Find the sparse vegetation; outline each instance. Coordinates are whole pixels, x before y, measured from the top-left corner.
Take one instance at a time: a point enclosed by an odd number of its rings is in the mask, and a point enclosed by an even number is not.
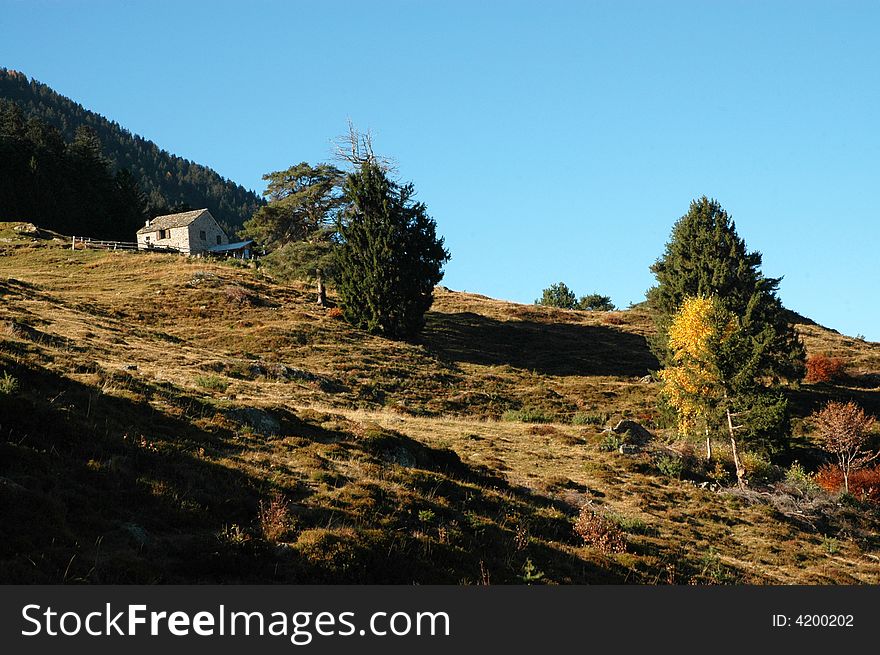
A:
[[[845,376],[845,363],[843,359],[821,354],[817,354],[807,358],[806,363],[806,370],[805,381],[809,383],[827,383],[839,381]]]
[[[212,391],[225,392],[229,386],[229,382],[217,375],[200,375],[195,378],[196,384],[200,387]]]
[[[596,511],[587,504],[582,507],[575,525],[575,531],[583,540],[585,544],[607,555],[625,552],[627,548],[625,537],[619,525],[615,521]]]
[[[2,376],[0,376],[0,394],[5,395],[9,395],[15,393],[18,388],[18,380],[7,372],[4,372]]]
[[[850,476],[851,495],[832,500],[824,491],[804,494],[788,482],[752,480],[755,489],[733,490],[731,456],[720,439],[712,463],[687,454],[673,427],[652,427],[659,438],[630,455],[601,451],[599,428],[627,417],[649,424],[659,387],[639,381],[658,365],[645,344],[652,331],[651,315],[642,307],[616,312],[620,324],[608,327],[602,313],[558,312],[439,289],[417,344],[363,334],[315,306],[313,289],[305,284],[280,285],[252,270],[165,255],[66,251],[63,245],[18,238],[0,245],[0,321],[7,326],[0,341],[0,367],[20,383],[14,396],[0,394],[0,510],[4,515],[0,554],[0,579],[11,582],[56,582],[73,579],[95,583],[247,582],[524,583],[877,583],[880,577],[869,536],[880,528],[856,480],[871,467]],[[811,352],[841,352],[863,376],[880,374],[880,352],[873,344],[852,342],[812,324],[799,327]],[[790,390],[798,457],[809,479],[816,461],[803,419],[830,394],[857,393],[833,384]],[[584,542],[574,527],[584,500],[622,537],[627,553],[606,553]],[[683,482],[659,473],[654,461],[670,449],[685,454]],[[276,491],[286,500],[288,521],[263,523]],[[241,287],[260,302],[239,304],[225,299],[227,287]],[[867,386],[857,391],[861,405],[876,414],[878,393]],[[229,385],[222,393],[194,382],[210,375]],[[829,558],[820,539],[826,533],[838,540],[836,556]],[[497,420],[522,408],[513,421]]]

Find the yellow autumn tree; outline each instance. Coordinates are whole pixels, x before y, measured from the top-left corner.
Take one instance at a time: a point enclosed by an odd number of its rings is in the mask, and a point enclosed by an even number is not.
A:
[[[668,342],[672,363],[659,373],[664,386],[663,392],[668,402],[676,410],[679,431],[688,436],[701,431],[705,434],[708,460],[712,457],[711,431],[721,427],[721,420],[727,421],[738,479],[743,484],[744,470],[738,456],[735,417],[731,403],[732,396],[728,362],[725,357],[729,343],[739,329],[738,321],[721,303],[717,297],[696,296],[686,298],[673,318],[668,331]]]

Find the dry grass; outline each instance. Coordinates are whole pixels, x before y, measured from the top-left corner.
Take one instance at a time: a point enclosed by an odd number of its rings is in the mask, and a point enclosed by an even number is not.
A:
[[[639,380],[656,365],[645,344],[652,325],[646,311],[580,312],[509,303],[441,289],[418,343],[393,342],[362,334],[313,304],[310,289],[276,285],[257,271],[170,255],[76,251],[49,241],[11,238],[0,251],[0,368],[20,382],[14,393],[0,396],[0,501],[7,516],[0,548],[0,577],[7,581],[58,582],[63,574],[89,582],[215,581],[372,582],[518,582],[528,562],[549,582],[728,583],[880,583],[875,520],[868,510],[830,509],[818,501],[802,502],[774,486],[748,496],[715,492],[661,474],[655,460],[668,451],[662,442],[632,457],[599,451],[601,426],[628,416],[656,429],[656,385]],[[807,325],[800,327],[810,350],[845,358],[858,376],[842,385],[804,385],[790,392],[801,416],[830,395],[853,394],[870,408],[880,394],[869,382],[880,373],[880,347]],[[628,545],[626,553],[606,553],[584,544],[573,531],[579,508],[587,502],[604,516],[618,517]],[[542,416],[542,424],[500,420],[504,417]],[[839,540],[832,556],[827,538]]]

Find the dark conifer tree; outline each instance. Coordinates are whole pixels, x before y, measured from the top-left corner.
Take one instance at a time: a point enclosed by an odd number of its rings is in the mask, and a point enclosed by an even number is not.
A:
[[[349,207],[339,229],[341,244],[337,250],[337,287],[344,316],[353,325],[372,333],[392,338],[413,337],[424,325],[424,315],[432,304],[434,287],[442,278],[444,265],[449,259],[449,254],[436,234],[436,223],[427,214],[426,205],[413,201],[414,189],[412,184],[399,185],[390,179],[386,171],[373,156],[368,156],[346,178],[344,191]]]
[[[704,197],[692,202],[688,212],[677,221],[663,255],[651,268],[658,284],[647,292],[649,304],[654,311],[658,329],[652,346],[660,362],[667,363],[666,333],[671,318],[687,296],[718,296],[725,308],[739,318],[752,346],[751,356],[757,358],[755,369],[759,375],[780,379],[796,380],[803,376],[805,352],[776,293],[781,279],[765,277],[761,271],[762,256],[760,252],[748,251],[744,240],[738,236],[734,222],[718,202]]]

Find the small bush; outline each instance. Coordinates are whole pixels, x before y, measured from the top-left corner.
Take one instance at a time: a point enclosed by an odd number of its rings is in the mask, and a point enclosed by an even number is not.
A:
[[[601,426],[605,424],[611,416],[607,413],[593,413],[577,412],[572,416],[571,423],[574,425],[592,425]]]
[[[575,532],[582,538],[585,544],[594,548],[605,554],[621,553],[626,551],[626,543],[623,532],[618,524],[604,515],[594,511],[589,504],[585,504],[581,509],[574,528]]]
[[[234,285],[225,287],[224,292],[225,299],[231,304],[242,306],[256,304],[254,296],[248,290],[241,286],[237,285]]]
[[[614,325],[622,325],[624,322],[623,317],[620,315],[615,313],[611,313],[604,316],[602,320],[603,324]]]
[[[5,371],[3,375],[0,379],[0,395],[9,395],[15,393],[19,388],[18,380]]]
[[[849,476],[849,494],[858,500],[880,503],[880,464],[871,468],[859,469],[851,472]],[[843,475],[839,467],[831,464],[826,464],[819,468],[815,475],[815,482],[822,488],[831,493],[837,493],[841,491],[844,484]]]
[[[746,472],[746,477],[752,481],[768,483],[780,479],[782,473],[780,469],[771,463],[769,459],[759,454],[750,451],[746,451],[741,454],[741,460]]]
[[[658,534],[657,529],[649,525],[643,520],[637,517],[627,516],[614,513],[608,513],[607,517],[619,526],[623,532],[635,535],[654,535]]]
[[[289,503],[280,492],[275,492],[271,497],[268,503],[265,501],[261,501],[260,506],[259,517],[262,534],[266,540],[272,543],[277,543],[284,537],[288,535],[291,529],[291,521],[289,511]]]
[[[625,436],[612,432],[606,432],[602,441],[599,446],[599,450],[602,452],[610,452],[617,451],[625,442]]]
[[[685,470],[685,465],[683,459],[674,455],[666,454],[660,457],[656,463],[658,470],[665,475],[678,479],[680,479]]]
[[[805,493],[815,493],[821,488],[817,483],[813,476],[808,473],[799,462],[795,461],[787,470],[785,476],[785,482],[791,486]]]
[[[539,409],[529,408],[524,408],[519,410],[509,410],[503,413],[501,420],[511,422],[538,423],[548,423],[553,421],[554,417]]]
[[[610,297],[596,293],[592,293],[582,297],[578,302],[577,309],[591,311],[614,311],[616,308]]]
[[[332,307],[326,311],[325,316],[331,319],[342,319],[343,315],[342,310],[338,307]]]
[[[805,381],[809,383],[827,383],[837,381],[841,379],[845,376],[845,363],[843,359],[820,354],[809,357],[806,362],[806,370]]]
[[[542,297],[535,300],[535,304],[565,309],[576,309],[578,304],[577,298],[574,292],[563,282],[559,282],[543,290]]]
[[[543,571],[538,570],[530,558],[527,558],[522,570],[520,578],[524,584],[531,584],[540,582],[544,579],[545,575]]]
[[[224,392],[228,388],[229,384],[226,380],[216,375],[200,375],[195,378],[195,383],[200,387],[215,391]]]

